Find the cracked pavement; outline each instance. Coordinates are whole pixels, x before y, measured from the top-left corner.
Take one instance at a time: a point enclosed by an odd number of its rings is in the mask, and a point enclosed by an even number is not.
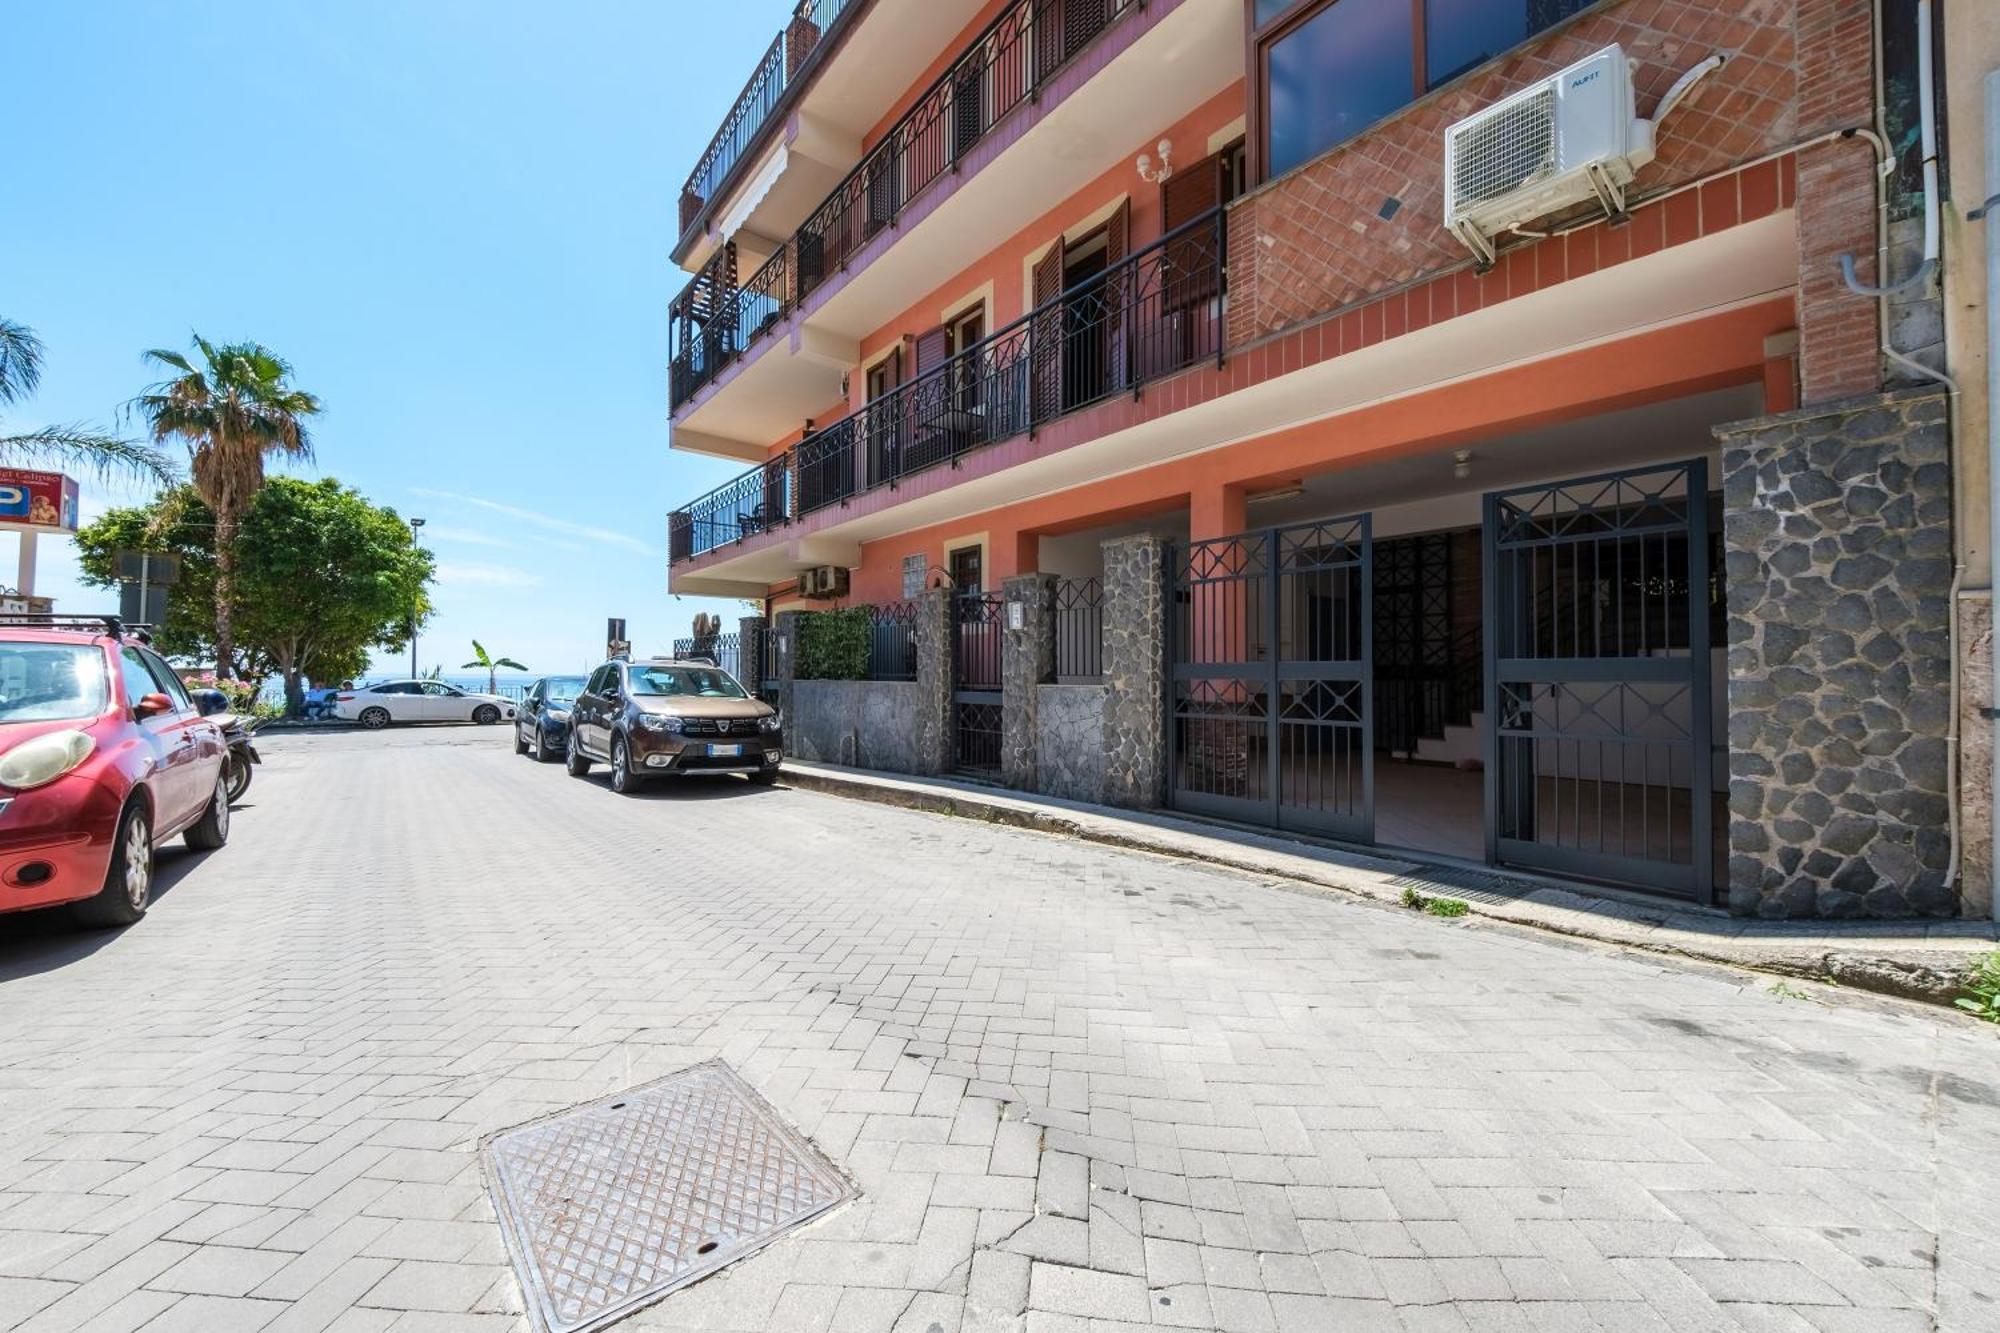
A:
[[[862,1199],[632,1318],[624,1327],[749,1333],[1117,1333],[1160,1326],[1265,1333],[1503,1329],[1983,1330],[2000,1328],[2000,1248],[1990,1231],[2000,1180],[2000,1041],[1943,1013],[1777,995],[1770,979],[1623,955],[1304,892],[1258,877],[1031,833],[728,780],[659,788],[631,800],[513,756],[502,729],[276,736],[222,854],[166,858],[167,893],[135,930],[76,936],[42,915],[0,921],[0,1330],[506,1331],[527,1326],[474,1156],[481,1136],[711,1058],[725,1059],[861,1184]]]

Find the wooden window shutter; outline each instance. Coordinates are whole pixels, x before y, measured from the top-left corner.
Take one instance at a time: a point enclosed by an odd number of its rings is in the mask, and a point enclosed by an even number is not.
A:
[[[1062,307],[1056,303],[1064,290],[1065,242],[1059,236],[1045,255],[1033,265],[1032,286],[1036,314],[1031,331],[1031,418],[1036,424],[1061,415],[1064,319]]]
[[[1214,227],[1197,227],[1168,243],[1165,250],[1161,286],[1168,309],[1183,309],[1212,299],[1219,290],[1217,240]],[[1222,201],[1225,154],[1214,154],[1171,176],[1162,186],[1163,228],[1169,234],[1218,208]]]
[[[941,325],[919,335],[916,340],[916,363],[915,374],[919,377],[941,365],[950,357],[950,334],[945,326]]]
[[[1128,371],[1131,359],[1128,341],[1128,310],[1134,299],[1135,283],[1124,262],[1130,253],[1131,210],[1129,198],[1120,203],[1105,225],[1107,274],[1103,299],[1104,311],[1103,348],[1107,363],[1107,386],[1112,392],[1123,391],[1131,383]]]

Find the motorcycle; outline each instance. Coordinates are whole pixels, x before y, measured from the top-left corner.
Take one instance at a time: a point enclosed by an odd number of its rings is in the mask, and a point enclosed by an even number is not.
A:
[[[218,690],[203,690],[196,693],[197,708],[221,729],[227,748],[225,763],[226,798],[233,805],[239,801],[250,787],[254,766],[262,762],[253,741],[257,720],[246,721],[242,716],[229,711],[226,697]]]

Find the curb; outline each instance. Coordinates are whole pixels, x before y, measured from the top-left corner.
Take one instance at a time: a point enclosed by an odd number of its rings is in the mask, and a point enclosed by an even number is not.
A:
[[[1967,960],[1942,951],[1892,955],[1846,950],[1784,950],[1739,946],[1662,943],[1552,922],[1529,911],[1468,900],[1469,915],[1553,935],[1592,941],[1606,946],[1812,982],[1941,1007],[1955,1014],[1954,1002],[1962,993]],[[1296,871],[1279,871],[1250,855],[1232,856],[1222,843],[1205,849],[1166,844],[1139,834],[1120,834],[1049,809],[1023,808],[1020,796],[1003,803],[958,788],[948,793],[786,767],[783,784],[799,790],[1056,835],[1121,849],[1214,865],[1258,875],[1278,875],[1318,890],[1337,892],[1370,903],[1401,908],[1400,894],[1375,886],[1343,881],[1334,874],[1303,879]],[[1435,896],[1452,896],[1447,888]]]

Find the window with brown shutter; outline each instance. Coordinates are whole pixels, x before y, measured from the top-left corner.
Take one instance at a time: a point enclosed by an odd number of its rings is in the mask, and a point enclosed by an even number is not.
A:
[[[1036,314],[1031,332],[1031,409],[1033,421],[1038,423],[1059,416],[1062,412],[1064,313],[1058,301],[1064,290],[1065,243],[1060,236],[1042,257],[1035,262],[1032,271],[1033,302]]]

